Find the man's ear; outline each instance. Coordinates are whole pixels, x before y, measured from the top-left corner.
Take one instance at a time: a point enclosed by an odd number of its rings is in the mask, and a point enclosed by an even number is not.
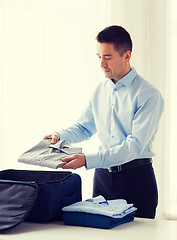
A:
[[[124,53],[125,60],[128,62],[130,60],[131,56],[131,51],[128,51]]]

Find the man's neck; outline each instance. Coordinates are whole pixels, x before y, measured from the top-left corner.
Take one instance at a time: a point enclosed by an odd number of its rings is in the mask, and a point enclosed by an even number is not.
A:
[[[116,79],[111,79],[114,84],[115,84],[128,74],[131,70],[131,67],[130,64],[124,74],[122,74],[122,76],[120,78]]]

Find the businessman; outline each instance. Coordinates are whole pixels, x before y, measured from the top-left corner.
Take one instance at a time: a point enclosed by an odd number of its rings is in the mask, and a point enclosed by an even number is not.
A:
[[[89,138],[97,132],[101,143],[98,152],[91,154],[76,154],[68,158],[62,160],[67,163],[62,166],[63,169],[76,169],[84,166],[88,169],[95,168],[93,191],[93,197],[101,195],[107,200],[114,199],[126,199],[128,203],[132,203],[138,208],[136,216],[146,218],[155,218],[157,203],[158,205],[158,193],[156,181],[152,164],[152,157],[155,155],[152,149],[152,144],[155,137],[163,110],[163,100],[159,91],[147,81],[140,76],[130,64],[132,49],[132,41],[129,33],[122,26],[110,26],[99,32],[96,38],[97,42],[97,55],[100,60],[100,65],[106,78],[97,86],[84,111],[76,123],[70,127],[44,137],[44,139],[51,139],[52,144],[60,139],[64,139],[69,143],[73,143],[80,142]]]

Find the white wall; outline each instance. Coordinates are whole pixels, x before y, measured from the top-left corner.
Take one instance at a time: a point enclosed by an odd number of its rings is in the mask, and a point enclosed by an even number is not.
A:
[[[30,166],[23,164],[17,162],[19,155],[40,141],[44,135],[68,126],[76,121],[89,98],[91,93],[101,79],[102,75],[98,63],[96,54],[95,39],[97,33],[109,24],[110,11],[109,10],[110,1],[106,0],[89,1],[75,0],[0,0],[0,96],[1,117],[0,120],[0,168],[5,169],[9,168],[36,169],[37,167]],[[88,173],[83,169],[78,171],[83,177],[83,183],[84,197],[91,197],[92,189],[92,182],[93,170]],[[97,150],[98,143],[96,137],[91,141],[82,144],[83,151]],[[91,176],[88,183],[87,176]]]
[[[30,168],[17,162],[18,155],[39,141],[44,135],[68,126],[76,120],[87,101],[93,89],[102,78],[95,53],[95,35],[106,26],[114,24],[121,25],[129,31],[133,41],[132,64],[140,74],[157,87],[165,98],[166,64],[166,0],[91,0],[87,1],[77,0],[0,0],[0,99],[1,114],[0,123],[0,168]],[[158,216],[163,218],[164,180],[164,130],[165,120],[163,114],[154,146],[155,151],[154,166],[159,188],[159,201]],[[93,170],[87,172],[79,168],[78,173],[82,174],[84,181],[84,197],[91,197],[92,182]],[[98,143],[96,136],[92,141],[83,143],[83,149],[96,151]]]

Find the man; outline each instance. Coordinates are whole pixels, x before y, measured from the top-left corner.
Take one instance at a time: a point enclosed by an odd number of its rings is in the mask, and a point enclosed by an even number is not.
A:
[[[158,90],[136,73],[136,70],[130,66],[130,61],[132,49],[132,42],[129,33],[123,28],[119,26],[111,26],[106,28],[97,35],[97,54],[100,60],[101,67],[107,79],[100,83],[91,97],[88,105],[76,124],[65,130],[45,136],[44,139],[50,138],[53,144],[60,139],[64,139],[70,143],[74,143],[82,141],[89,138],[97,132],[101,143],[100,149],[97,153],[89,154],[77,154],[62,160],[67,163],[62,166],[63,169],[75,169],[84,166],[88,169],[95,168],[93,192],[93,197],[101,195],[107,199],[126,199],[128,203],[133,203],[138,209],[136,215],[137,217],[154,218],[155,216],[158,199],[157,187],[151,159],[154,155],[152,148],[152,143],[158,128],[159,121],[163,110],[163,100]]]

